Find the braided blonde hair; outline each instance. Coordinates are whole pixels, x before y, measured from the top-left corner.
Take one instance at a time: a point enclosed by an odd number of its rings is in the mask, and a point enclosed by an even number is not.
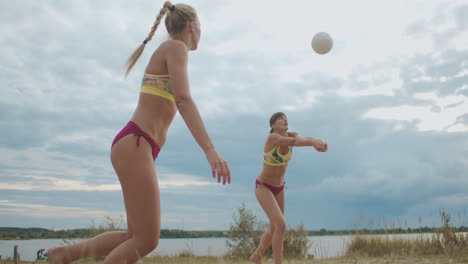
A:
[[[166,15],[165,24],[167,30],[170,36],[173,38],[178,34],[181,33],[187,24],[188,23],[197,19],[197,15],[195,9],[190,6],[186,4],[178,3],[180,4],[173,5],[170,1],[166,1],[160,11],[147,37],[143,42],[129,57],[126,62],[126,72],[125,76],[127,76],[140,57],[146,45],[153,37],[164,15]]]

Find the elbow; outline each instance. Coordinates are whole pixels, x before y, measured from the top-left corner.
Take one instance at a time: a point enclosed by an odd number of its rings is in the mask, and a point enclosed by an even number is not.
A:
[[[299,140],[298,142],[297,138],[292,138],[291,140],[291,144],[289,145],[294,146],[298,146]]]
[[[190,96],[176,96],[175,98],[175,102],[176,106],[179,111],[184,108],[185,105],[189,104],[192,100]]]

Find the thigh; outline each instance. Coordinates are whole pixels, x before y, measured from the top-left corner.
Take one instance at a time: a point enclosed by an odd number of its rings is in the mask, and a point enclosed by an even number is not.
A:
[[[283,191],[282,191],[275,196],[275,198],[282,213],[284,216],[285,200],[285,193],[283,188]]]
[[[151,153],[151,147],[147,141],[140,139],[140,145],[136,146],[137,136],[130,135],[122,138],[112,149],[112,163],[117,174],[122,188],[127,217],[127,223],[130,231],[133,236],[150,235],[159,237],[160,223],[160,197],[154,162]]]
[[[267,216],[270,220],[270,222],[275,222],[279,220],[283,220],[283,214],[281,209],[277,201],[272,193],[269,189],[262,185],[257,185],[255,191],[257,199],[265,212]]]

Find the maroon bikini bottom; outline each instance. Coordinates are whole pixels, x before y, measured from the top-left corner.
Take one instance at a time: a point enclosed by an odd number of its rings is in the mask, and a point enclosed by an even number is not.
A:
[[[261,181],[257,179],[256,180],[256,186],[258,185],[262,185],[264,186],[271,191],[274,196],[275,196],[280,193],[284,189],[285,185],[284,184],[278,187],[275,187]]]
[[[125,127],[118,133],[112,143],[112,147],[122,138],[130,134],[134,134],[134,135],[138,136],[137,142],[136,145],[139,146],[140,142],[140,138],[141,136],[145,138],[151,146],[153,159],[154,160],[156,159],[160,151],[160,148],[154,139],[142,130],[140,128],[137,124],[131,121],[129,121]]]

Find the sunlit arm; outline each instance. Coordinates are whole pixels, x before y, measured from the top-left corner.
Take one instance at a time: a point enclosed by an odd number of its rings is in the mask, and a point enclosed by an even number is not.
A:
[[[185,45],[181,42],[178,44],[173,46],[173,51],[168,53],[167,61],[168,63],[168,70],[172,87],[173,87],[176,105],[179,112],[194,138],[200,147],[206,152],[214,147],[205,127],[197,107],[191,96],[190,92],[187,69],[188,59],[188,52]]]
[[[290,135],[296,138],[295,146],[310,146],[314,147],[317,151],[322,152],[327,152],[328,150],[328,144],[320,139],[316,139],[311,137],[305,137],[301,136],[296,132],[290,132]]]
[[[297,137],[296,138],[295,145],[293,146],[316,146],[317,141],[318,140],[311,137],[307,137],[299,136]]]
[[[214,148],[214,145],[209,137],[197,107],[195,103],[191,97],[176,97],[176,104],[179,112],[185,122],[191,133],[200,147],[206,152],[210,149]]]
[[[316,147],[318,143],[319,140],[311,137],[305,137],[298,134],[300,133],[294,132],[287,132],[293,137],[291,138],[295,138],[295,141],[294,146],[311,146]]]

